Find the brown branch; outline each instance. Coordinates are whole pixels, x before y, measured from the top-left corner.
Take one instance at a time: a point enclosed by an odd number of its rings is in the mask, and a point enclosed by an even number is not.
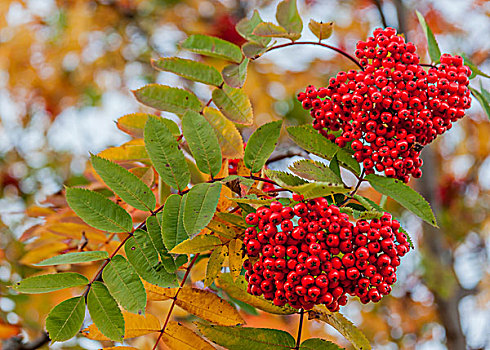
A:
[[[254,60],[260,57],[264,54],[273,50],[286,47],[297,45],[315,45],[324,47],[333,50],[347,58],[357,65],[361,70],[365,70],[355,57],[340,49],[336,47],[320,42],[307,41],[299,42],[296,41],[275,46],[273,46],[268,49],[263,53],[254,57],[253,60]]]
[[[383,11],[382,6],[381,0],[373,0],[373,1],[376,6],[382,22],[384,28],[388,27],[387,23],[386,18]]]
[[[166,328],[169,322],[171,315],[176,304],[177,298],[186,281],[191,270],[200,254],[199,253],[194,256],[194,257],[186,269],[186,271],[178,290],[177,291],[175,295],[172,299],[173,299],[172,303],[166,317],[164,324],[159,333],[160,333],[158,337],[152,350],[155,350],[157,347],[159,342],[162,338]]]
[[[468,292],[460,284],[454,270],[454,264],[453,253],[449,244],[443,231],[425,223],[423,226],[424,247],[424,251],[428,258],[442,271],[449,271],[451,278],[456,282],[447,287],[452,289],[449,292],[441,290],[442,286],[437,287],[437,282],[432,286],[428,286],[434,296],[438,314],[441,323],[445,329],[446,333],[446,345],[449,350],[463,349],[467,349],[466,338],[461,326],[461,322],[459,310],[460,299]],[[420,191],[431,205],[436,215],[441,210],[440,203],[437,199],[435,194],[437,187],[437,179],[439,179],[439,170],[436,165],[435,155],[433,149],[429,147],[423,152],[424,164],[424,172],[431,175],[416,183]]]
[[[39,337],[31,341],[32,342],[22,343],[22,337],[18,336],[14,336],[6,340],[2,344],[3,350],[34,350],[44,346],[50,341],[50,339],[47,333],[43,332]]]
[[[280,160],[291,158],[297,156],[306,158],[308,155],[309,154],[303,151],[288,151],[285,153],[278,154],[269,158],[266,162],[266,164],[270,164],[275,162],[282,161]]]
[[[300,319],[299,320],[298,332],[297,334],[296,345],[294,349],[299,350],[301,342],[301,338],[303,325],[304,313],[304,309],[301,309],[299,315]]]

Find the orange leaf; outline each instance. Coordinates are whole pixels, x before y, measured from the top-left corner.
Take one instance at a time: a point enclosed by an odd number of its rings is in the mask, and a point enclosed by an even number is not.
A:
[[[19,326],[15,325],[7,324],[0,320],[0,339],[7,339],[20,333],[21,328]]]
[[[165,331],[162,337],[163,342],[171,349],[176,350],[211,350],[215,348],[190,329],[177,322],[171,321],[167,326]]]

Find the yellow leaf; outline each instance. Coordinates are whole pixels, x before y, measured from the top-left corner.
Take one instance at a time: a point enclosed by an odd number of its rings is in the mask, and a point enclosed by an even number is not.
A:
[[[137,160],[148,160],[149,158],[144,145],[144,141],[141,139],[134,139],[120,146],[116,147],[112,147],[102,151],[98,155],[104,158],[115,161],[120,160],[120,161]]]
[[[130,114],[120,117],[117,121],[117,127],[124,132],[135,137],[143,138],[143,131],[146,122],[148,118],[148,114],[142,113],[134,113]]]
[[[208,261],[206,272],[206,276],[204,280],[204,285],[207,287],[213,283],[221,269],[223,263],[227,253],[227,249],[223,246],[219,246],[212,252]]]
[[[229,266],[231,275],[234,281],[240,275],[243,263],[242,247],[243,243],[240,239],[234,239],[229,242],[228,246],[229,252]]]
[[[124,339],[133,338],[160,331],[161,327],[160,323],[157,317],[148,313],[147,312],[145,316],[134,314],[123,310],[123,314],[125,323],[125,332]],[[97,340],[109,340],[109,338],[105,337],[98,329],[95,324],[91,324],[90,326],[82,330],[82,334],[86,337],[90,339]]]
[[[101,231],[93,228],[85,224],[82,224],[70,222],[53,222],[52,224],[44,225],[43,229],[65,237],[76,239],[78,240],[82,238],[82,232],[85,236],[89,241],[94,241],[98,243],[103,243],[107,240],[107,236]]]
[[[321,40],[329,38],[332,34],[333,28],[333,22],[324,23],[322,22],[318,22],[312,19],[311,19],[308,25],[309,28],[314,35],[321,41]]]
[[[182,254],[198,253],[214,249],[222,244],[219,238],[215,236],[206,234],[202,234],[190,239],[188,239],[175,246],[169,253]]]
[[[214,129],[218,138],[219,143],[221,147],[223,157],[232,159],[235,158],[242,158],[244,153],[244,146],[242,137],[235,125],[218,110],[210,107],[205,107],[203,114],[204,116]]]
[[[165,288],[154,285],[147,282],[143,280],[143,282],[147,295],[147,300],[150,301],[160,301],[167,300],[173,297],[178,289],[179,288]]]
[[[191,270],[190,277],[192,282],[195,283],[195,282],[204,280],[205,276],[206,268],[209,258],[202,258],[204,259],[199,259],[197,263],[195,264],[193,269]]]
[[[122,346],[118,346],[116,347],[111,347],[101,349],[103,350],[110,350],[114,349],[125,350],[131,350],[133,349],[138,350],[138,349],[134,347]]]
[[[165,331],[162,337],[163,342],[171,349],[176,350],[211,350],[215,348],[201,337],[188,328],[177,322],[171,321],[167,326]]]
[[[47,216],[55,213],[55,212],[52,208],[46,207],[34,206],[32,206],[26,209],[26,214],[31,217],[36,217]]]
[[[129,170],[131,172],[141,179],[143,183],[144,183],[149,187],[151,188],[154,181],[154,172],[152,168],[150,167],[136,167]]]
[[[223,237],[228,238],[233,238],[243,231],[238,228],[236,228],[229,224],[218,220],[219,219],[214,219],[210,221],[210,222],[207,226],[208,229],[218,234]]]
[[[241,158],[237,165],[237,175],[242,176],[247,176],[251,175],[251,173],[249,169],[245,166],[243,161]]]
[[[222,299],[212,292],[195,288],[188,287],[184,287],[180,292],[177,298],[176,304],[180,307],[192,314],[210,322],[220,325],[227,326],[232,326],[245,323],[244,321],[236,309],[226,301]]]
[[[370,350],[371,346],[368,340],[364,334],[350,321],[343,316],[340,312],[332,312],[327,309],[324,305],[316,305],[312,310],[308,311],[308,319],[320,320],[329,324],[342,334],[348,341],[350,341],[354,348],[358,350]]]
[[[68,248],[67,244],[61,242],[51,241],[45,240],[43,245],[41,245],[33,249],[29,249],[25,255],[24,255],[20,261],[21,264],[28,265],[32,265],[37,263],[45,259],[53,256]]]

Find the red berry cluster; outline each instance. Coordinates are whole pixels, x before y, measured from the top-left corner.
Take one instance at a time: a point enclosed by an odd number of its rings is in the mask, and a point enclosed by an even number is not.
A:
[[[260,207],[257,211],[246,216],[246,223],[252,226],[246,228],[244,242],[249,259],[244,262],[245,276],[248,282],[248,294],[262,296],[280,306],[287,304],[295,308],[311,309],[315,304],[324,304],[332,311],[336,311],[347,302],[347,294],[358,296],[363,303],[376,302],[391,292],[391,286],[396,280],[396,270],[400,263],[400,258],[408,252],[410,247],[405,234],[398,231],[400,224],[385,212],[380,219],[362,220],[352,223],[347,214],[341,212],[337,206],[328,204],[326,198],[317,198],[306,201],[301,201],[292,207],[284,206],[279,202],[274,202],[267,206]],[[300,196],[294,195],[293,200],[302,200]]]
[[[311,85],[303,92],[298,94],[298,99],[314,119],[313,127],[330,140],[343,148],[350,143],[357,161],[363,164],[366,173],[383,172],[389,177],[394,177],[408,182],[410,174],[417,179],[422,176],[420,154],[421,148],[452,127],[452,123],[464,116],[471,103],[470,92],[468,86],[471,70],[463,64],[463,60],[460,56],[442,55],[438,66],[429,68],[427,72],[420,64],[415,45],[397,34],[394,28],[375,29],[373,37],[369,37],[367,41],[358,41],[355,54],[364,70],[341,71],[334,77],[330,78],[328,87],[317,89]]]

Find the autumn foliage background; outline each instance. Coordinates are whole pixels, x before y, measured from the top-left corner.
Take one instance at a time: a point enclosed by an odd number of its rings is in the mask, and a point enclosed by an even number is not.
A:
[[[34,339],[42,333],[45,316],[54,305],[71,296],[70,290],[38,295],[19,295],[5,287],[39,270],[33,264],[64,251],[75,251],[85,245],[102,246],[107,238],[86,232],[36,231],[31,229],[46,212],[39,203],[63,205],[62,185],[85,184],[94,179],[94,172],[85,165],[89,154],[126,142],[129,138],[113,124],[121,115],[146,110],[136,102],[130,91],[152,82],[184,87],[190,83],[168,73],[157,72],[150,65],[150,58],[187,54],[178,51],[177,44],[188,34],[199,33],[217,36],[240,45],[244,41],[233,29],[235,23],[258,8],[265,20],[273,17],[276,1],[115,0],[23,1],[4,0],[0,2],[0,298],[0,339],[7,339],[20,333],[27,339]],[[490,125],[478,103],[474,103],[466,118],[424,150],[423,179],[410,181],[431,203],[438,218],[440,229],[432,228],[388,201],[388,208],[396,213],[415,240],[416,248],[403,261],[393,293],[378,304],[365,306],[352,300],[342,312],[361,328],[377,349],[443,349],[484,348],[489,346],[489,271],[488,267],[490,164]],[[413,10],[421,10],[436,35],[442,50],[454,54],[463,52],[486,73],[490,71],[488,38],[490,9],[486,1],[371,1],[367,0],[337,1],[306,0],[298,3],[303,20],[335,21],[334,35],[330,40],[351,53],[357,40],[366,38],[384,20],[402,32],[424,52],[425,40]],[[286,125],[302,124],[309,118],[295,101],[295,94],[309,84],[322,87],[337,70],[352,68],[349,61],[323,49],[300,47],[272,53],[250,65],[245,90],[252,102],[256,125],[240,129],[245,140],[256,127],[269,121],[283,119]],[[296,331],[298,318],[246,313],[247,325]],[[308,321],[303,337],[331,338],[340,344],[349,345],[328,325]],[[52,347],[63,349],[91,349],[99,347],[99,343],[81,337]],[[273,156],[302,153],[283,136]],[[201,280],[206,269],[204,260],[192,270],[191,281]],[[165,316],[169,303],[151,304],[152,314]],[[139,348],[153,347],[154,339],[145,337],[132,344]],[[272,169],[284,169],[294,157],[269,164]],[[82,273],[95,274],[96,265],[80,266]],[[220,61],[208,60],[221,71]],[[104,249],[112,250],[115,242],[110,242]],[[188,315],[176,310],[176,318]],[[208,92],[203,88],[201,97],[205,100]],[[481,83],[488,88],[488,81],[481,77]],[[423,63],[429,59],[421,54]]]

